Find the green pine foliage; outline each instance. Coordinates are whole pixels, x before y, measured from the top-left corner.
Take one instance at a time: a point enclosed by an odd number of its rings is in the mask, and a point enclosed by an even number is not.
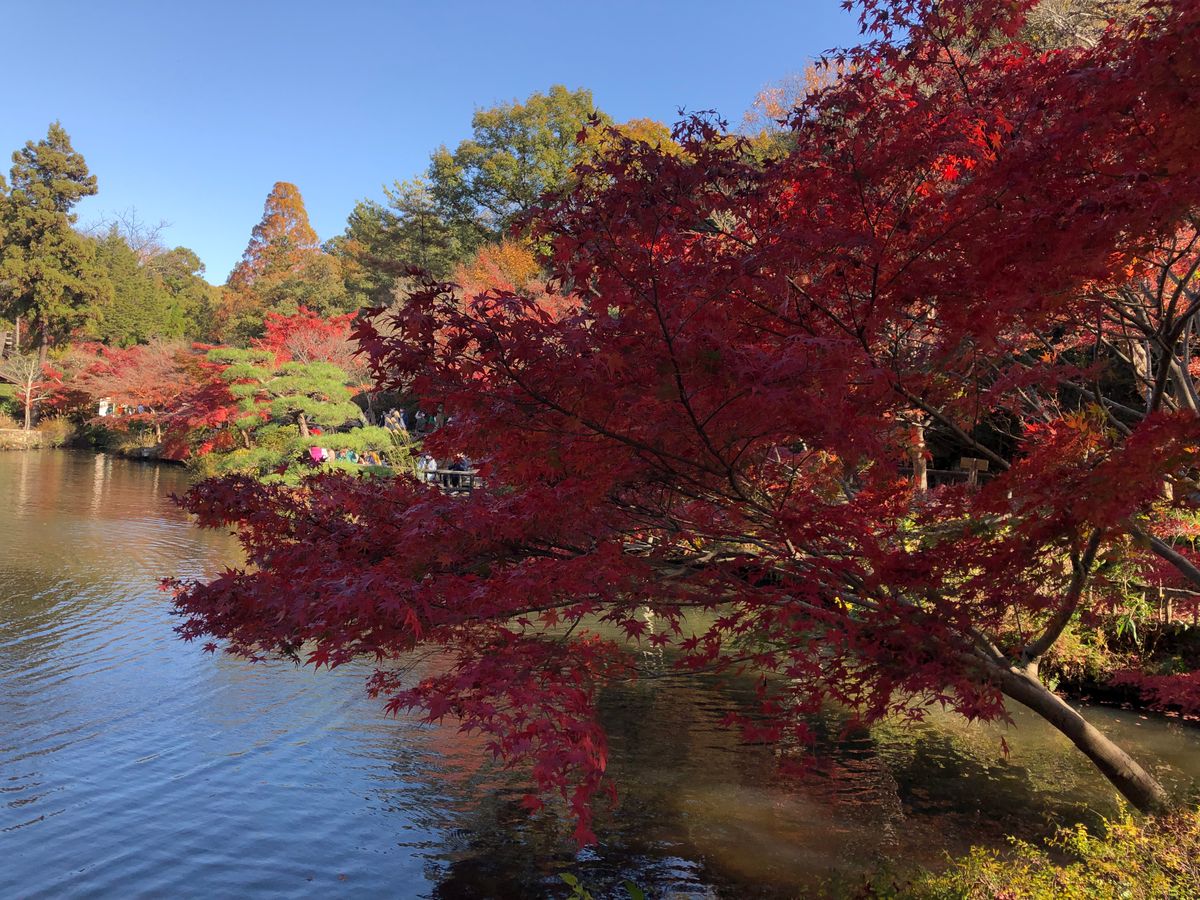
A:
[[[50,126],[45,140],[28,142],[24,148],[14,153],[8,192],[0,200],[0,281],[6,288],[0,295],[0,316],[12,321],[21,316],[31,322],[34,339],[43,350],[69,336],[74,330],[86,324],[112,295],[112,287],[96,257],[95,243],[74,229],[77,216],[71,211],[80,200],[97,192],[96,176],[90,174],[83,156],[74,150],[68,134],[57,121]]]
[[[413,466],[413,446],[395,439],[390,431],[374,426],[361,426],[345,431],[303,436],[295,425],[268,423],[255,430],[255,445],[222,453],[210,453],[193,467],[197,474],[204,476],[239,473],[253,476],[269,483],[297,484],[304,476],[317,471],[342,471],[347,473],[377,477],[390,477],[396,473],[410,471]],[[384,465],[378,466],[333,459],[319,465],[312,462],[309,449],[316,446],[323,447],[331,454],[335,451],[352,451],[357,455],[373,452],[379,455]]]
[[[427,180],[398,181],[384,191],[387,203],[370,200],[359,201],[350,214],[344,234],[328,241],[327,250],[341,260],[347,293],[358,306],[385,305],[391,302],[395,288],[402,283],[409,268],[419,268],[438,278],[447,278],[455,266],[469,256],[469,247],[465,245],[462,230],[452,225],[437,204]]]
[[[317,446],[333,451],[376,452],[385,465],[377,467],[332,459],[319,467],[324,470],[341,470],[357,474],[389,475],[412,467],[412,446],[386,429],[365,424],[361,408],[352,401],[351,378],[344,370],[329,362],[277,362],[270,350],[223,348],[209,350],[208,361],[224,366],[221,376],[238,402],[238,416],[232,421],[243,437],[242,446],[228,451],[211,453],[193,467],[199,475],[243,473],[271,481],[294,483],[315,469],[308,449]]]
[[[46,138],[14,152],[10,187],[0,178],[0,285],[0,320],[8,330],[19,318],[23,324],[23,343],[47,348],[71,339],[86,338],[121,347],[156,340],[205,339],[212,335],[215,291],[202,277],[204,267],[193,251],[180,247],[169,250],[152,243],[137,253],[115,225],[97,239],[77,231],[74,207],[82,199],[97,193],[97,182],[60,123],[51,124]]]
[[[244,431],[253,431],[264,421],[282,421],[297,425],[301,434],[307,434],[311,426],[336,428],[363,421],[362,410],[350,400],[354,393],[347,385],[351,378],[344,370],[328,362],[286,362],[278,366],[271,351],[221,347],[208,352],[208,361],[226,365],[221,377],[230,385],[230,391],[240,402],[241,415],[235,420],[236,426]]]
[[[333,427],[362,420],[362,413],[359,407],[351,402],[352,391],[345,385],[349,377],[345,371],[329,362],[289,362],[277,368],[274,375],[264,386],[271,399],[269,406],[272,417],[276,419],[292,419],[298,422]]]

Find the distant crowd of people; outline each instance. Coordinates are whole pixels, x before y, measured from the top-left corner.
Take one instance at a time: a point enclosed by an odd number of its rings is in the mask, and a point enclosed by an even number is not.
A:
[[[409,415],[405,410],[398,408],[393,408],[384,415],[382,421],[383,426],[390,431],[408,434],[423,434],[435,430],[451,420],[440,411],[433,415],[428,415],[422,410],[418,409],[410,421]]]
[[[360,453],[354,450],[330,450],[324,447],[312,446],[309,450],[310,458],[316,463],[320,463],[332,461],[341,461],[359,465],[374,466],[386,466],[387,464],[376,451],[364,451]]]
[[[102,417],[115,416],[129,416],[143,414],[149,411],[149,408],[141,404],[126,404],[122,403],[114,404],[111,400],[105,399],[98,402],[97,408],[98,416]]]
[[[422,482],[438,485],[452,491],[470,490],[475,486],[477,475],[472,462],[464,454],[460,454],[445,468],[441,468],[438,460],[428,453],[423,453],[416,462],[416,477]],[[410,436],[427,434],[441,427],[450,420],[440,411],[434,415],[428,415],[419,409],[411,419],[403,409],[395,408],[389,410],[378,420],[383,427],[392,432]],[[388,466],[376,451],[332,450],[315,445],[309,448],[309,455],[314,463],[341,461],[368,466]],[[320,428],[313,428],[311,434],[321,435]]]

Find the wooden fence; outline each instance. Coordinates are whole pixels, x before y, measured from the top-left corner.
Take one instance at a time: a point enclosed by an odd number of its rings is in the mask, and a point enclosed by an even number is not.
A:
[[[1162,624],[1181,623],[1200,625],[1200,593],[1185,589],[1144,586],[1142,590],[1147,599],[1154,603],[1156,610],[1156,620]]]

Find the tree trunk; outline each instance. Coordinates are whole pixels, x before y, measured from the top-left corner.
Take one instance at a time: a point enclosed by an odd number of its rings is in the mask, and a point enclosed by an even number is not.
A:
[[[302,414],[298,414],[297,421],[299,427],[300,433],[303,437],[307,437],[310,435],[305,415],[301,413]]]
[[[26,435],[26,444],[28,441],[28,435],[31,429],[32,421],[33,393],[32,384],[28,384],[25,391],[24,404],[24,428]]]
[[[48,330],[44,316],[39,316],[37,320],[39,335],[39,342],[38,357],[40,366],[44,367],[47,361],[49,347]]]
[[[1151,359],[1148,342],[1144,339],[1131,339],[1128,343],[1127,349],[1134,368],[1134,375],[1142,389],[1142,394],[1148,412],[1151,398],[1153,394],[1154,374],[1152,370]]]
[[[910,454],[913,471],[913,485],[915,490],[919,492],[926,492],[928,488],[928,481],[925,436],[925,430],[923,424],[919,422],[912,426],[910,450]]]
[[[1171,807],[1170,797],[1156,779],[1129,755],[1084,719],[1077,711],[1048,689],[1037,679],[1014,668],[1005,669],[997,665],[994,670],[998,671],[1002,692],[1034,711],[1070,739],[1081,752],[1086,755],[1127,800],[1142,813],[1161,813]]]

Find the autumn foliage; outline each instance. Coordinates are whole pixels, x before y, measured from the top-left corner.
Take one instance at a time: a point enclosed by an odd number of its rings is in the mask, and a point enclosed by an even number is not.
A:
[[[157,439],[162,440],[164,426],[176,410],[179,398],[195,387],[200,373],[189,348],[179,344],[158,342],[129,348],[95,347],[95,359],[73,379],[74,386],[95,398],[108,400],[112,406],[127,409],[119,418],[122,424],[145,423],[153,430]]]
[[[530,311],[554,317],[562,316],[574,308],[574,300],[548,283],[538,258],[528,244],[514,239],[506,239],[494,244],[486,245],[478,251],[472,259],[456,268],[450,280],[457,285],[457,294],[467,303],[476,298],[489,294],[499,297],[520,296]]]
[[[225,340],[242,340],[260,335],[264,316],[269,313],[293,314],[305,307],[327,314],[344,309],[344,290],[338,260],[324,252],[310,223],[299,189],[292,183],[277,182],[266,200],[262,219],[255,227],[242,259],[230,274],[217,311],[218,324]]]
[[[739,724],[789,754],[808,744],[804,715],[833,700],[869,723],[889,714],[917,719],[935,702],[973,719],[1003,718],[1005,694],[1044,715],[1141,809],[1161,809],[1169,799],[1152,777],[1040,682],[1038,663],[1072,622],[1103,608],[1118,588],[1117,571],[1152,568],[1170,583],[1200,585],[1200,555],[1174,538],[1180,519],[1197,515],[1200,421],[1187,396],[1185,343],[1200,305],[1194,274],[1168,248],[1189,240],[1200,195],[1200,118],[1182,113],[1200,100],[1200,2],[1148,3],[1146,14],[1085,48],[1040,53],[1017,41],[1029,2],[869,0],[860,4],[867,41],[839,61],[845,76],[794,111],[791,150],[763,164],[706,118],[684,121],[674,134],[684,153],[614,133],[610,151],[584,164],[575,188],[535,213],[527,225],[552,252],[546,290],[563,300],[553,316],[516,284],[464,300],[453,284],[432,283],[356,329],[382,386],[407,386],[454,417],[429,443],[435,454],[463,451],[479,463],[490,488],[463,500],[401,478],[384,486],[319,474],[298,490],[236,478],[202,484],[186,500],[205,526],[239,525],[249,565],[205,583],[175,584],[185,638],[214,637],[238,654],[284,653],[331,666],[365,653],[380,663],[371,687],[390,704],[483,733],[499,760],[532,762],[536,785],[569,801],[588,840],[591,796],[604,785],[605,747],[594,704],[606,681],[638,675],[634,647],[665,649],[680,671],[708,678],[747,672],[759,677],[761,706]],[[988,459],[992,479],[922,492],[904,472],[919,421],[946,455]],[[1162,331],[1144,366],[1129,356],[1142,284],[1161,285],[1144,328]],[[406,655],[419,646],[441,650],[440,672],[406,679]]]
[[[265,315],[263,337],[252,342],[253,347],[273,351],[277,364],[293,361],[304,363],[313,362],[329,362],[348,370],[362,369],[362,363],[358,356],[358,346],[351,338],[351,329],[355,314],[349,313],[326,318],[302,306],[291,316],[273,312]]]

